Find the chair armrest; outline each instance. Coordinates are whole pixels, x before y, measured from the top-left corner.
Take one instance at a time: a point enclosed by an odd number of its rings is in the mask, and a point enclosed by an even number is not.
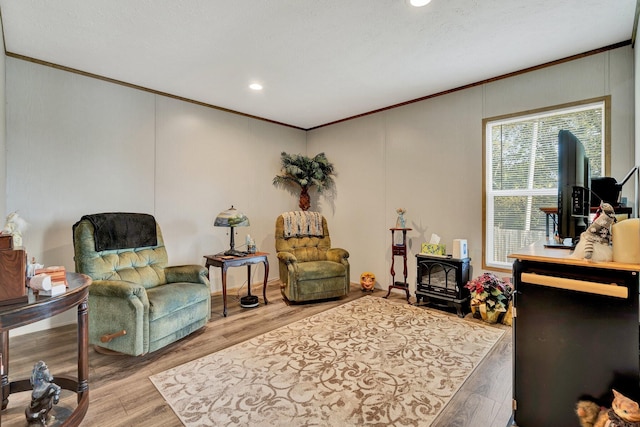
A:
[[[117,280],[94,280],[89,287],[89,295],[112,297],[125,299],[135,297],[146,301],[146,291],[143,286],[135,283]]]
[[[331,248],[327,250],[327,259],[331,261],[340,263],[348,261],[346,261],[349,257],[349,252],[344,249],[340,248]]]
[[[286,264],[292,264],[297,262],[297,258],[292,254],[288,252],[278,252],[277,255],[278,259]]]
[[[173,266],[165,268],[165,275],[167,283],[185,282],[192,283],[201,283],[209,286],[208,273],[208,269],[200,265],[183,265],[181,266]]]

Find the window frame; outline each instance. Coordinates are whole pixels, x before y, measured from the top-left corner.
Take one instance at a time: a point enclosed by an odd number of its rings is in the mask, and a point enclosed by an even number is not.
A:
[[[604,149],[602,162],[603,176],[609,176],[611,163],[611,95],[593,98],[562,104],[486,118],[482,119],[482,150],[483,154],[482,175],[482,269],[504,272],[511,272],[511,268],[507,268],[497,264],[493,259],[489,259],[488,248],[493,249],[493,241],[490,246],[488,240],[489,234],[487,227],[487,218],[493,217],[493,212],[488,212],[489,207],[488,198],[490,193],[495,195],[496,191],[487,192],[488,176],[491,167],[490,165],[489,150],[491,142],[488,138],[488,125],[497,122],[524,120],[532,116],[540,116],[555,112],[560,113],[564,110],[576,109],[597,103],[603,103]],[[553,190],[498,190],[498,192],[504,191],[510,195],[515,195],[526,192],[526,195],[542,195],[547,194],[551,191],[556,195],[557,189]]]

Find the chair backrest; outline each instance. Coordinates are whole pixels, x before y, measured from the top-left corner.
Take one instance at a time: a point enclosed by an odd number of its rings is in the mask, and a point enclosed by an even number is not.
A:
[[[159,225],[155,222],[157,240],[157,244],[153,246],[100,250],[96,250],[96,241],[94,224],[89,220],[83,218],[73,226],[74,258],[76,272],[87,274],[94,280],[121,280],[139,284],[146,288],[150,288],[166,283],[164,270],[168,263],[168,257]]]
[[[326,254],[327,250],[331,248],[331,241],[326,220],[322,215],[322,235],[315,236],[311,235],[307,235],[287,237],[285,235],[285,223],[284,216],[280,215],[276,221],[275,240],[276,252],[288,252],[293,254],[297,258],[298,262],[303,262],[325,260],[327,259]]]

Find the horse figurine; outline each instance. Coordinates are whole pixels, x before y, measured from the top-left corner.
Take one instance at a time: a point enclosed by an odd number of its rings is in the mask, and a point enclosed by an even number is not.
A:
[[[46,426],[49,412],[55,404],[59,402],[61,387],[53,382],[53,376],[51,375],[47,366],[44,361],[38,361],[34,366],[30,380],[32,388],[32,398],[28,407],[26,408],[25,413],[29,425],[37,425]]]

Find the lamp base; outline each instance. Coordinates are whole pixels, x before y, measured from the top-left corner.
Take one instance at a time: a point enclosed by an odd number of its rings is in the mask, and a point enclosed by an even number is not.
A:
[[[231,249],[224,252],[224,254],[225,256],[242,257],[247,255],[249,253]]]
[[[257,296],[251,295],[247,295],[240,298],[240,303],[241,307],[246,308],[251,308],[256,307],[259,305],[259,301]]]

